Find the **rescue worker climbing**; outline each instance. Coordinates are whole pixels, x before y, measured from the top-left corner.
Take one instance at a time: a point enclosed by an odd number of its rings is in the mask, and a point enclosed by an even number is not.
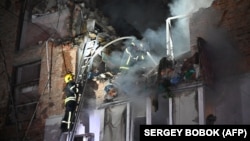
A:
[[[145,60],[145,54],[146,54],[144,50],[143,44],[140,42],[139,44],[134,41],[131,41],[131,45],[126,48],[122,58],[121,63],[120,70],[122,71],[126,71],[130,69],[130,67],[134,66],[135,64],[144,60]]]
[[[67,74],[66,74],[64,78],[66,85],[65,89],[64,89],[66,97],[64,103],[65,101],[65,113],[61,123],[61,128],[62,132],[70,131],[72,129],[74,118],[74,113],[76,109],[77,104],[77,100],[79,92],[79,84],[76,83],[73,79],[73,74],[69,73]]]

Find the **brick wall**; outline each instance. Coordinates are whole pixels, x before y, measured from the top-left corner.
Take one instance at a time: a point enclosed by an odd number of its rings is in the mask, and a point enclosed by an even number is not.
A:
[[[45,123],[45,119],[53,115],[59,115],[64,113],[64,97],[63,93],[64,83],[64,75],[66,74],[65,65],[69,71],[75,72],[76,56],[77,48],[72,48],[71,44],[60,45],[56,45],[52,42],[49,42],[48,46],[49,52],[52,56],[49,56],[49,61],[51,69],[50,94],[48,87],[46,87],[48,80],[47,59],[46,52],[46,46],[45,42],[40,44],[36,41],[31,45],[27,46],[23,49],[18,51],[15,49],[20,46],[18,40],[19,22],[20,13],[22,6],[22,1],[16,0],[6,1],[1,1],[0,14],[0,38],[1,42],[0,53],[0,76],[3,83],[0,83],[0,115],[0,140],[4,141],[7,140],[15,139],[15,136],[19,136],[19,139],[22,139],[23,135],[26,134],[28,139],[35,141],[42,141]],[[32,62],[37,60],[41,60],[41,68],[39,84],[39,102],[35,116],[32,122],[28,121],[19,125],[19,129],[14,125],[7,125],[6,121],[8,114],[10,98],[10,94],[12,93],[10,85],[13,79],[12,74],[15,66],[17,66]],[[45,41],[43,37],[42,39],[37,41]],[[38,38],[36,37],[32,37],[33,40]],[[28,19],[24,19],[26,23]],[[29,131],[27,128],[29,125]],[[32,70],[29,71],[32,73]],[[33,32],[37,32],[33,30]]]
[[[191,19],[190,24],[191,46],[195,46],[197,37],[202,37],[206,40],[221,42],[220,46],[222,44],[226,46],[232,46],[232,48],[221,48],[221,52],[225,51],[230,50],[238,52],[240,60],[240,66],[237,66],[242,70],[240,71],[248,72],[250,68],[249,48],[250,34],[249,32],[250,30],[249,26],[250,18],[249,14],[250,10],[250,4],[248,0],[215,0],[211,7],[206,9],[201,10],[194,14]],[[223,44],[222,40],[225,42]]]
[[[39,98],[37,110],[35,116],[33,120],[26,123],[21,123],[22,130],[18,131],[19,135],[18,134],[19,138],[26,134],[28,140],[29,139],[40,141],[43,140],[43,135],[45,124],[45,120],[49,117],[55,115],[61,115],[64,111],[64,93],[63,91],[65,83],[64,80],[64,75],[66,74],[66,70],[75,73],[76,55],[77,48],[73,48],[71,44],[62,45],[56,46],[53,42],[49,42],[46,51],[46,44],[45,42],[39,46],[34,47],[25,49],[14,54],[13,60],[10,64],[9,62],[7,66],[11,67],[35,61],[36,60],[41,60],[41,66],[39,86]],[[1,134],[4,135],[4,139],[9,140],[7,135],[14,136],[8,133],[16,130],[15,125],[9,126],[4,126],[4,119],[7,117],[3,117],[2,123],[3,123]],[[7,99],[6,103],[2,105],[2,109],[6,111],[3,115],[8,115],[6,110],[8,105]],[[48,81],[48,63],[48,62],[51,69],[51,79],[52,80]],[[2,97],[6,96],[5,100],[9,97],[2,93]],[[29,122],[31,123],[28,129]],[[48,56],[46,55],[48,50]],[[8,93],[6,90],[4,92]]]
[[[31,47],[28,47],[19,51],[16,51],[16,47],[19,15],[18,11],[20,10],[20,3],[17,2],[15,6],[12,2],[11,9],[0,8],[1,18],[1,28],[0,32],[1,42],[0,69],[1,73],[0,75],[3,83],[0,84],[0,115],[0,140],[5,141],[13,139],[18,135],[20,140],[26,134],[26,138],[33,141],[42,141],[44,136],[45,119],[50,116],[57,115],[64,113],[64,93],[63,91],[65,83],[64,82],[64,76],[66,73],[65,65],[68,71],[75,72],[76,58],[76,54],[77,48],[73,48],[71,44],[57,45],[55,43],[51,42],[48,43],[49,59],[51,69],[50,94],[48,87],[46,87],[48,80],[47,60],[46,51],[46,45],[45,41],[40,44],[36,44]],[[11,92],[9,88],[9,84],[11,84],[13,71],[13,67],[32,62],[37,60],[41,60],[41,68],[39,86],[39,102],[36,113],[32,122],[28,121],[19,125],[19,129],[16,128],[16,125],[6,125],[6,120],[8,112],[9,96]],[[10,78],[6,77],[10,75]],[[29,72],[32,73],[32,70]]]
[[[13,66],[14,66],[30,62],[36,60],[41,59],[41,68],[39,86],[40,99],[36,116],[27,133],[28,137],[38,141],[42,140],[44,131],[45,119],[53,115],[59,115],[63,113],[64,107],[63,99],[64,99],[63,91],[64,85],[63,77],[66,72],[66,67],[70,72],[75,72],[76,58],[76,52],[77,48],[72,48],[70,44],[62,45],[56,45],[50,42],[48,48],[50,53],[52,54],[49,62],[51,63],[51,80],[50,82],[51,90],[49,94],[49,89],[45,87],[48,81],[47,60],[45,42],[39,45],[36,45],[31,48],[27,48],[18,52],[15,52],[18,23],[18,16],[20,8],[20,4],[17,0],[16,3],[12,3],[11,7],[7,10],[3,8],[0,8],[1,19],[1,51],[5,53],[0,55],[0,61],[1,65],[0,70],[0,74],[2,81],[7,83],[0,83],[0,115],[1,113],[0,122],[0,140],[7,140],[7,135],[11,136],[15,136],[16,127],[14,126],[5,127],[5,122],[7,111],[8,101],[9,97],[8,84],[9,81],[7,75],[11,76]],[[250,29],[249,26],[250,18],[249,14],[250,8],[249,0],[215,0],[212,7],[199,11],[193,15],[190,21],[191,46],[195,47],[197,37],[202,37],[208,41],[217,41],[211,36],[231,44],[225,48],[218,51],[221,52],[228,50],[239,51],[241,57],[246,58],[246,62],[242,61],[240,66],[242,71],[250,71],[250,60],[249,55],[250,51],[248,47],[250,39],[249,33]],[[225,38],[221,38],[221,35],[226,35]],[[7,67],[3,66],[6,61]],[[24,126],[28,126],[27,122]]]
[[[238,81],[242,79],[245,73],[249,73],[250,67],[249,49],[250,33],[249,23],[250,19],[249,13],[250,9],[250,4],[248,0],[215,0],[212,5],[212,6],[206,9],[202,9],[193,15],[190,20],[191,47],[195,47],[196,43],[197,37],[202,37],[208,43],[207,48],[207,55],[209,59],[208,63],[212,66],[211,72],[218,81],[214,81],[213,86],[206,90],[205,95],[205,109],[206,115],[211,113],[216,114],[217,118],[216,124],[244,124],[243,118],[245,118],[243,113],[248,113],[246,109],[243,109],[241,105],[244,104],[249,106],[249,104],[243,102],[242,93],[249,97],[249,95],[242,92],[242,85],[247,85]],[[204,64],[206,68],[206,64]]]
[[[16,32],[18,23],[18,17],[20,6],[20,4],[17,0],[14,4],[7,7],[4,3],[4,1],[1,1],[0,14],[0,38],[1,42],[0,51],[0,77],[2,82],[4,82],[5,83],[0,83],[0,90],[1,88],[0,95],[0,115],[1,113],[0,120],[0,129],[4,126],[5,122],[5,116],[7,111],[6,107],[8,103],[10,91],[9,86],[11,79],[8,77],[11,76],[12,70],[12,66],[9,64],[13,64],[14,55],[16,38],[17,34]]]
[[[222,14],[221,19],[218,25],[225,28],[231,35],[234,40],[235,40],[237,48],[239,48],[240,52],[246,57],[247,64],[244,67],[248,72],[250,68],[250,55],[249,57],[250,51],[249,47],[250,37],[250,26],[249,28],[250,20],[250,15],[249,17],[250,11],[250,4],[248,0],[232,0],[228,1],[224,0],[219,0],[214,3],[214,8],[220,10]]]

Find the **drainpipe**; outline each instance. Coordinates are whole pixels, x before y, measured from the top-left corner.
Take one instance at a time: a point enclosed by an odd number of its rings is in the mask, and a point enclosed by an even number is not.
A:
[[[175,20],[176,19],[188,17],[190,15],[178,15],[180,16],[169,17],[166,21],[166,54],[167,58],[171,59],[174,64],[174,57],[173,48],[173,44],[170,33],[171,21],[171,20]],[[172,125],[173,123],[172,107],[173,103],[171,96],[169,99],[169,125]]]
[[[49,57],[48,42],[51,41],[53,41],[53,39],[49,38],[46,42],[46,53],[47,67],[48,77],[47,75],[48,79],[48,92],[50,97],[51,85],[51,66],[50,68],[51,62],[50,63],[51,59],[50,57],[49,59]],[[51,53],[50,55],[52,55]]]
[[[48,83],[49,81],[48,85],[47,89],[48,87],[48,91],[50,94],[50,81],[49,83],[50,77],[50,72],[49,59],[48,46],[48,39],[46,42],[46,55],[47,67],[48,77],[47,75],[48,79]]]
[[[46,41],[46,50],[47,64],[48,76],[48,80],[43,90],[42,95],[40,95],[39,99],[36,103],[35,111],[33,113],[32,118],[31,118],[28,126],[25,132],[22,140],[24,140],[22,141],[26,140],[27,135],[31,125],[35,117],[36,111],[37,113],[38,106],[40,103],[41,96],[45,93],[46,86],[48,89],[50,95],[51,85],[50,86],[51,82],[51,68],[49,63],[49,59],[51,61],[48,56],[49,56],[48,47],[48,41],[54,41],[54,39],[50,38]]]

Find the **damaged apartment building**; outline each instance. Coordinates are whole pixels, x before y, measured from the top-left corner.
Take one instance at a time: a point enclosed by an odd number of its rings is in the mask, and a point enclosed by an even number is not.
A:
[[[0,141],[7,141],[135,141],[139,141],[140,125],[147,124],[181,125],[186,124],[196,125],[215,124],[250,124],[249,101],[250,97],[248,85],[250,81],[249,37],[250,7],[248,0],[208,0],[192,5],[195,0],[188,3],[184,0],[176,1],[161,0],[161,4],[169,7],[170,16],[164,18],[162,25],[158,29],[146,31],[139,36],[137,31],[122,36],[112,25],[109,18],[96,6],[112,0],[88,0],[6,0],[1,2],[0,23],[1,27],[0,64],[0,74],[3,81],[0,85],[1,89],[0,96]],[[76,84],[69,90],[74,89],[76,106],[72,113],[66,110],[65,105],[68,101],[66,91],[68,82],[66,78],[72,79]],[[184,9],[184,13],[177,9]],[[63,120],[67,114],[67,120]],[[187,7],[182,5],[191,4]],[[117,11],[112,11],[114,15]],[[62,129],[62,124],[66,125]]]

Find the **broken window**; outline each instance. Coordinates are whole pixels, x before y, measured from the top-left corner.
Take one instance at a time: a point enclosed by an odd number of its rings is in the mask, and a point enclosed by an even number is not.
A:
[[[39,81],[40,73],[40,67],[41,63],[40,61],[36,61],[31,63],[15,67],[14,69],[15,71],[15,75],[13,89],[13,103],[11,103],[10,108],[9,120],[10,124],[12,124],[16,122],[20,122],[29,121],[31,118],[35,110],[36,105],[39,97],[38,90]]]
[[[48,1],[48,0],[41,1],[37,0],[31,0],[33,1],[28,1],[22,2],[22,11],[20,14],[19,28],[18,35],[20,45],[17,47],[17,51],[32,47],[33,48],[38,47],[46,40],[53,35],[56,36],[56,32],[52,27],[51,25],[56,26],[58,23],[58,14],[53,14],[55,15],[51,17],[47,15],[54,12],[57,10],[56,5],[56,1],[52,0]],[[37,22],[36,17],[40,17],[39,21],[43,21],[43,23],[41,22]],[[44,17],[49,17],[47,18]]]

